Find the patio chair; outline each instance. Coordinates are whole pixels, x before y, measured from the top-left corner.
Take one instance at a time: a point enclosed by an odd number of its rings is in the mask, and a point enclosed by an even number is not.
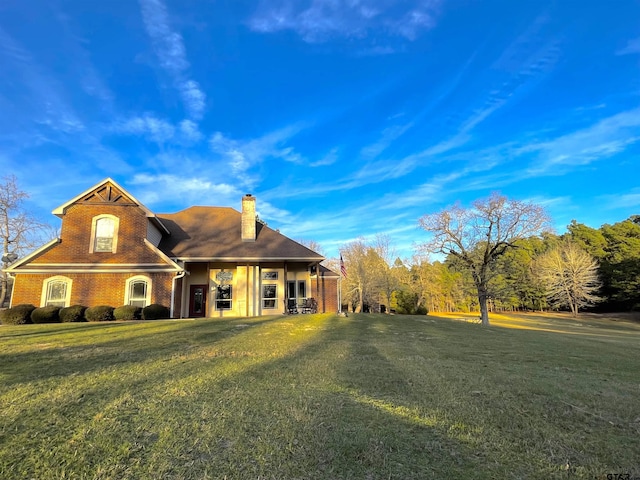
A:
[[[317,301],[312,297],[305,299],[305,301],[302,309],[303,313],[317,313]]]

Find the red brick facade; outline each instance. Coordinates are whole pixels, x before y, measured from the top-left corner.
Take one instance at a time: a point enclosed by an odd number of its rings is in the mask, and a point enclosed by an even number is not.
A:
[[[65,273],[61,275],[71,280],[72,284],[69,305],[79,304],[87,306],[109,305],[115,307],[123,305],[125,301],[125,294],[126,280],[139,274],[115,273],[103,273],[99,274],[83,273]],[[42,294],[43,284],[47,279],[59,275],[45,274],[21,274],[16,276],[12,301],[13,306],[25,303],[40,306],[42,302]],[[151,280],[151,303],[158,303],[169,307],[174,273],[149,273],[144,275]]]
[[[311,295],[318,301],[318,311],[322,313],[338,312],[337,285],[338,277],[328,277],[320,276],[320,282],[318,285],[318,279],[313,277],[311,279]]]

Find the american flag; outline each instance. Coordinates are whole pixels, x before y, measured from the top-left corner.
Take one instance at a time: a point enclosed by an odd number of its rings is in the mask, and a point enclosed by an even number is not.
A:
[[[347,277],[347,273],[345,265],[341,254],[340,257],[340,268],[342,276],[346,278]]]

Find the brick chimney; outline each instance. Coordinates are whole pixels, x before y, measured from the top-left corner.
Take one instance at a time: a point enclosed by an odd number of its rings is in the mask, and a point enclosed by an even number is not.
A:
[[[246,194],[242,199],[242,217],[241,234],[243,242],[254,242],[256,238],[256,213],[255,198],[250,194]]]

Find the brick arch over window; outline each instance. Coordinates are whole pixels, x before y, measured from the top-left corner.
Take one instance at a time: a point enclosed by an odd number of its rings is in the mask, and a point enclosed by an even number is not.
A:
[[[150,305],[151,301],[152,280],[148,277],[143,275],[137,275],[126,280],[124,305],[133,305],[143,307]]]
[[[90,253],[116,253],[118,241],[119,218],[113,215],[107,214],[103,214],[93,217],[91,234]]]
[[[54,306],[65,307],[69,306],[72,286],[72,281],[70,278],[62,276],[54,276],[43,281],[43,285],[41,297],[41,306]]]

